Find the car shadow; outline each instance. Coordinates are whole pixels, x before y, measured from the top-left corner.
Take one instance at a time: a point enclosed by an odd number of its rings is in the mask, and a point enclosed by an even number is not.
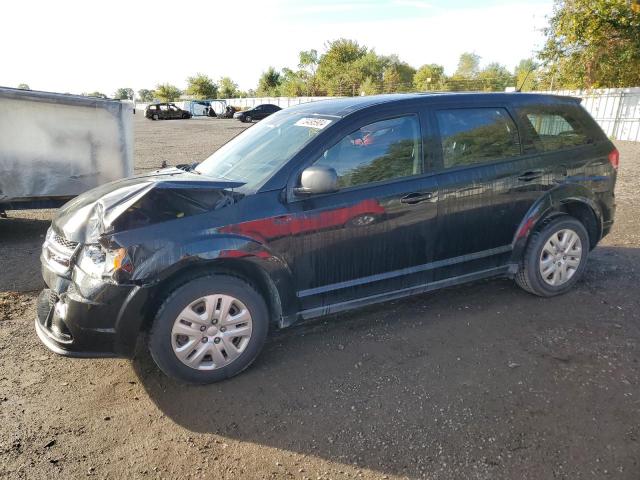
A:
[[[415,477],[453,464],[471,466],[489,476],[520,452],[530,477],[548,477],[553,473],[545,460],[570,444],[597,457],[599,446],[586,440],[600,436],[602,426],[624,429],[624,418],[604,409],[598,424],[583,421],[595,404],[606,405],[613,390],[621,388],[619,382],[608,386],[606,378],[585,397],[583,390],[599,360],[588,353],[595,349],[624,349],[626,325],[620,326],[614,305],[626,308],[633,299],[618,293],[631,279],[639,280],[640,250],[604,246],[595,251],[585,279],[567,295],[545,299],[524,293],[507,279],[491,280],[377,305],[273,334],[259,357],[249,369],[233,379],[209,386],[186,386],[161,375],[144,349],[132,363],[140,381],[160,411],[191,432],[215,434],[393,474]]]

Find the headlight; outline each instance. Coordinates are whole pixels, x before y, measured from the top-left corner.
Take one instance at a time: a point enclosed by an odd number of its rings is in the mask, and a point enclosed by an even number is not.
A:
[[[128,256],[126,248],[113,249],[109,249],[97,244],[88,244],[81,250],[78,266],[84,272],[94,278],[108,278],[115,279],[115,275],[121,271],[130,274],[133,270],[133,266]]]

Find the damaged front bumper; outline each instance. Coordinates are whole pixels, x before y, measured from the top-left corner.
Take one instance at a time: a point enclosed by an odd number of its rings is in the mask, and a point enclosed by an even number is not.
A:
[[[66,276],[58,271],[56,266],[51,267],[49,261],[42,255],[42,273],[47,287],[39,295],[37,305],[36,331],[40,339],[49,349],[58,354],[75,357],[131,357],[134,352],[139,331],[145,314],[148,291],[147,287],[134,285],[119,285],[92,279],[76,268]]]

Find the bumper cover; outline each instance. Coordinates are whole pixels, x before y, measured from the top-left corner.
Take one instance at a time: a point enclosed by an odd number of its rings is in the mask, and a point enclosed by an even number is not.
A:
[[[59,276],[43,263],[43,277],[48,287],[42,291],[38,299],[37,317],[35,323],[36,331],[41,341],[51,350],[57,354],[74,357],[132,357],[146,311],[149,289],[144,287],[132,285],[119,285],[93,280],[74,271],[73,280]]]

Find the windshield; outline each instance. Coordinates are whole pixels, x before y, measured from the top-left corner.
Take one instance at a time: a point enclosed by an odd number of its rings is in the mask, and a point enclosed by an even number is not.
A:
[[[208,176],[246,182],[242,189],[254,190],[267,180],[289,160],[322,129],[333,123],[335,119],[296,113],[291,114],[284,110],[270,116],[256,125],[251,127],[227,143],[196,167],[196,171]]]

